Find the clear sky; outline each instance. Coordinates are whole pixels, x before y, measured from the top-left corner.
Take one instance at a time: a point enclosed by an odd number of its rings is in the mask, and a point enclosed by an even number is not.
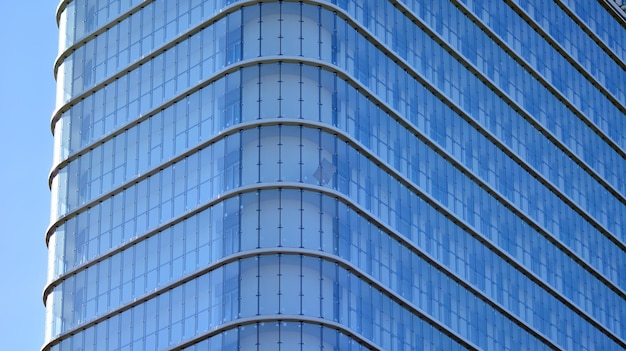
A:
[[[55,18],[57,0],[43,0],[23,1],[3,1],[0,13],[0,96],[0,148],[3,152],[0,163],[0,239],[0,272],[2,279],[0,283],[0,351],[41,350],[44,334],[45,310],[41,298],[46,279],[47,252],[44,239],[45,231],[49,223],[49,190],[47,184],[47,177],[52,164],[52,138],[49,121],[54,108],[55,84],[52,72],[53,63],[57,53],[57,30]]]

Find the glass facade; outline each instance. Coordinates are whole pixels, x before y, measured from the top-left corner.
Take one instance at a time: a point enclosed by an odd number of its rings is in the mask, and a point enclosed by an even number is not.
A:
[[[626,28],[600,1],[364,0],[264,1],[240,0],[63,0],[58,8],[59,55],[54,67],[57,80],[57,105],[50,124],[55,138],[54,164],[49,180],[52,193],[51,225],[45,237],[49,250],[49,275],[43,298],[47,311],[45,351],[134,350],[616,350],[626,348]]]

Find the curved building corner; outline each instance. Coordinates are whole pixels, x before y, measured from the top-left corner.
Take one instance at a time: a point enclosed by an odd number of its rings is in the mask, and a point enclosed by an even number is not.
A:
[[[305,1],[197,0],[63,0],[58,7],[60,49],[54,68],[57,81],[57,106],[50,121],[55,141],[54,164],[49,180],[52,200],[51,223],[45,237],[49,250],[49,274],[43,297],[47,313],[45,351],[128,350],[604,350],[626,348],[626,187],[622,178],[626,168],[626,34],[607,41],[606,32],[624,33],[624,28],[599,1],[518,1],[316,0]]]

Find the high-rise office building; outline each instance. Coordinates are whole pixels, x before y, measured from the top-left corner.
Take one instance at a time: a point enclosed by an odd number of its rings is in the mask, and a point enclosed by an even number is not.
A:
[[[54,166],[51,173],[52,217],[46,240],[49,247],[49,281],[43,293],[47,312],[46,351],[129,350],[545,350],[617,350],[626,347],[626,19],[617,2],[588,0],[317,0],[293,1],[179,0],[63,0],[58,8],[61,50],[55,66],[58,96],[52,123],[55,141]]]

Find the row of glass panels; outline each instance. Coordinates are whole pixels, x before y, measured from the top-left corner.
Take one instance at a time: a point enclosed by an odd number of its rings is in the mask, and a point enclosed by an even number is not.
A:
[[[437,133],[433,134],[433,135],[437,135],[435,134]],[[389,90],[386,91],[389,92]],[[444,137],[444,138],[448,139],[445,137]],[[322,173],[324,172],[319,172]],[[392,97],[392,99],[393,99],[393,98]],[[444,134],[445,136],[445,133]],[[444,197],[445,197],[445,196],[444,195]]]
[[[164,90],[166,96],[171,96],[178,85],[178,91],[184,91],[195,78],[203,68],[206,60],[201,57],[189,63],[183,59],[189,55],[189,46],[183,46],[181,50],[169,50],[161,58],[143,66],[127,79],[123,78],[104,89],[104,95],[98,92],[68,112],[72,115],[77,112],[81,116],[80,124],[73,124],[71,133],[64,132],[67,126],[58,132],[65,135],[61,140],[67,139],[72,135],[73,144],[81,145],[101,136],[99,131],[103,129],[107,130],[125,123],[125,119],[116,118],[116,116],[133,116],[141,111],[165,101]],[[595,180],[584,172],[571,160],[547,140],[529,124],[517,124],[522,119],[503,120],[495,117],[508,112],[499,108],[511,108],[506,105],[495,109],[488,104],[483,107],[477,106],[476,112],[481,123],[489,126],[508,145],[523,158],[527,155],[527,161],[540,171],[547,175],[548,179],[576,200],[577,185],[566,184],[572,171],[582,177],[591,184],[596,184]],[[410,114],[416,109],[428,107],[419,100],[410,100],[410,94],[404,86],[413,84],[406,82],[406,77],[401,76],[394,82],[385,81],[386,71],[394,68],[383,59],[381,68],[375,69],[371,77],[363,76],[369,86],[375,90],[384,89],[379,95],[387,96],[387,101],[401,112]],[[596,201],[594,197],[581,198],[579,204],[615,235],[623,237],[623,228],[619,222],[622,217],[614,211],[623,211],[624,205],[616,201]],[[349,52],[345,64],[337,63],[351,70],[351,60],[355,60],[355,75],[361,78],[361,68],[370,66],[373,62],[377,66],[381,66],[375,53],[371,53],[366,60],[351,57]],[[594,191],[588,192],[604,199],[614,199],[606,189],[596,185]],[[533,149],[536,137],[542,145],[537,145],[538,150],[554,150],[553,155],[537,152]],[[168,69],[163,63],[175,61],[183,63],[182,67]],[[236,43],[236,47],[224,48],[224,53],[246,51]],[[491,97],[493,103],[500,101],[485,87],[484,97]],[[211,51],[210,63],[221,51]],[[610,164],[617,172],[621,163]],[[197,78],[201,79],[215,70],[210,70]],[[230,28],[229,20],[230,16],[222,21]],[[152,75],[165,69],[164,76],[160,74]],[[442,128],[450,122],[439,123]],[[139,86],[143,86],[139,91],[132,92]],[[62,153],[66,155],[72,148],[70,143],[70,149]],[[211,30],[207,39],[213,38]],[[119,101],[121,99],[129,99],[126,103]],[[601,155],[599,151],[588,154]],[[168,59],[168,52],[175,54]],[[399,89],[407,94],[395,92]],[[139,105],[149,105],[142,109]],[[69,123],[66,115],[64,123]],[[204,35],[200,40],[206,42]],[[92,116],[104,116],[99,119]],[[194,47],[192,39],[190,46]],[[75,133],[81,133],[79,138]],[[138,78],[140,82],[134,83]]]
[[[626,30],[603,6],[600,1],[570,0],[565,0],[561,2],[574,13],[594,35],[597,39],[601,41],[623,62],[626,55],[626,38],[625,34]],[[539,1],[515,0],[515,3],[521,7],[528,13],[562,45],[572,51],[574,47],[566,45],[567,39],[571,34],[566,31],[570,28],[578,33],[581,29],[571,26],[565,27],[548,24],[557,17],[559,9],[557,3],[547,3]],[[595,58],[603,54],[597,50],[595,55],[589,55],[589,57]],[[586,47],[591,50],[592,46]],[[567,23],[571,20],[566,19]]]
[[[551,303],[544,308],[542,304],[552,300],[540,288],[518,273],[501,258],[488,250],[481,242],[467,235],[450,233],[445,223],[433,223],[422,217],[419,229],[415,228],[412,237],[420,249],[456,274],[439,270],[408,247],[360,215],[355,210],[334,198],[309,191],[283,189],[251,192],[227,199],[139,242],[104,261],[68,278],[55,288],[49,299],[50,313],[65,318],[62,330],[66,330],[97,316],[106,313],[237,252],[263,248],[318,250],[341,257],[399,295],[407,299],[442,323],[464,335],[479,335],[478,330],[468,331],[468,324],[480,329],[478,324],[468,322],[471,314],[494,309],[450,278],[466,281],[501,306],[539,330],[550,330],[551,320],[572,317],[563,308]],[[556,335],[565,345],[574,342],[571,333],[580,334],[580,325],[567,323],[568,327]],[[508,330],[520,327],[495,312],[499,325]],[[313,302],[302,311],[282,310],[272,312],[314,314],[318,309]],[[408,203],[414,216],[425,211],[421,206]],[[593,300],[593,292],[589,288],[588,305]],[[332,313],[329,309],[322,317],[332,319]],[[273,282],[265,278],[264,283],[272,287]]]
[[[563,11],[553,2],[543,2],[517,1],[516,5],[521,7],[572,56],[598,79],[602,77],[602,84],[609,85],[614,95],[625,94],[620,90],[619,78],[605,72],[603,68],[612,66],[610,59],[572,19],[563,15]],[[126,2],[106,0],[91,0],[83,1],[75,0],[68,3],[61,15],[60,25],[62,25],[60,36],[62,44],[60,52],[97,28],[107,25],[115,17],[135,6],[140,1],[130,1]],[[144,37],[150,31],[163,33],[166,37],[165,41],[173,38],[203,18],[216,13],[231,1],[220,1],[208,3],[201,0],[186,0],[171,4],[155,2],[154,6],[161,15],[154,17],[158,21],[154,24],[143,15],[143,24],[134,25],[130,35],[145,30]],[[618,35],[621,28],[598,2],[570,1],[567,5],[613,50],[618,57],[624,57],[623,36]],[[490,24],[494,24],[505,32],[504,25],[492,14],[502,14],[503,8],[498,4],[485,4],[481,1],[462,1]],[[410,8],[435,9],[438,4],[425,4],[421,2],[404,1]],[[525,44],[518,38],[523,32],[514,31],[514,36],[503,35],[503,39],[509,39],[513,47]],[[331,1],[344,9],[349,9],[348,1]],[[377,4],[369,11],[384,12],[386,6]],[[420,18],[447,21],[445,16],[424,16]],[[153,5],[149,3],[140,11],[144,12]],[[186,19],[177,24],[176,16]],[[158,25],[162,19],[168,26]],[[75,23],[76,17],[85,19]],[[369,16],[375,17],[378,15],[370,13]],[[506,18],[514,18],[515,14]],[[119,24],[125,26],[124,21]]]
[[[272,351],[279,349],[302,351],[321,351],[331,349],[350,351],[364,351],[370,349],[338,330],[324,326],[300,322],[292,322],[282,321],[280,322],[270,322],[241,326],[226,331],[190,346],[182,349],[188,351],[247,350]],[[411,350],[413,346],[406,340],[396,340],[395,350]],[[424,346],[424,350],[432,346],[427,342],[420,340]]]
[[[597,116],[593,105],[609,103],[603,98],[596,102],[596,96],[602,96],[580,73],[567,75],[576,70],[541,36],[547,34],[589,74],[614,96],[623,106],[626,102],[626,93],[621,82],[626,76],[621,66],[608,55],[557,5],[555,1],[536,1],[532,4],[527,1],[513,1],[518,4],[510,6],[503,2],[490,2],[460,1],[464,4],[515,51],[544,72],[543,76],[547,78],[563,92],[570,92],[579,96],[573,100],[591,116],[596,124],[603,126],[615,116]],[[515,10],[525,13],[535,23],[540,26],[541,34],[533,30]],[[613,27],[613,34],[618,36],[621,28],[615,20],[602,24],[607,28]],[[604,128],[605,133],[612,133],[623,147],[623,134]],[[555,61],[563,61],[563,64],[554,64]],[[554,57],[554,61],[544,61]],[[582,98],[586,101],[576,101]],[[593,2],[598,5],[598,1]]]
[[[209,147],[167,167],[161,167],[161,171],[70,220],[65,224],[100,223],[100,227],[88,227],[101,235],[93,237],[89,230],[77,233],[81,241],[77,246],[82,253],[78,261],[88,260],[87,252],[94,252],[84,244],[109,246],[106,237],[114,243],[124,242],[123,232],[128,239],[134,234],[168,221],[203,203],[213,199],[226,190],[245,185],[273,182],[307,183],[328,186],[346,195],[381,221],[403,233],[433,232],[438,227],[453,238],[467,237],[467,233],[422,200],[372,161],[335,136],[312,129],[295,126],[271,126],[245,130],[224,138]],[[576,263],[541,236],[531,237],[532,229],[513,215],[503,221],[503,214],[490,211],[495,200],[486,193],[480,195],[480,190],[442,190],[441,180],[446,178],[430,169],[440,170],[450,166],[435,154],[429,154],[425,146],[415,146],[421,156],[417,181],[425,191],[436,198],[447,197],[451,204],[450,211],[461,219],[471,216],[477,219],[475,227],[484,237],[525,261],[527,265],[553,286],[585,304],[583,295],[573,294],[575,290],[602,287],[607,304],[586,304],[586,308],[594,311],[595,316],[615,328],[620,329],[620,314],[608,306],[623,304],[623,299],[615,295],[603,285],[589,281],[581,286],[575,285],[585,279],[596,280],[580,267],[571,277]],[[477,244],[501,263],[503,269],[509,270],[505,276],[516,275],[528,284],[523,290],[536,289],[532,296],[540,296],[553,301],[555,308],[565,306],[481,244]],[[465,186],[473,183],[452,167],[446,176],[454,179],[449,183]],[[475,201],[485,205],[472,208],[464,206],[466,195],[475,193]],[[70,228],[63,228],[52,237],[64,236],[65,229],[69,229],[67,239],[72,238]],[[561,312],[576,320],[581,317],[568,310]],[[460,261],[452,261],[452,266],[462,262],[472,265],[471,260],[467,257]],[[112,218],[103,228],[101,219]],[[438,224],[424,225],[437,218]],[[444,251],[454,254],[456,247]],[[520,234],[511,237],[512,232]]]
[[[318,257],[292,254],[272,254],[240,259],[220,266],[166,290],[146,300],[139,300],[127,309],[60,341],[52,350],[80,350],[83,345],[93,345],[93,350],[115,350],[127,348],[164,349],[175,345],[216,328],[223,324],[243,318],[265,318],[280,319],[281,315],[297,317],[305,321],[311,316],[338,322],[348,330],[357,333],[385,350],[406,343],[416,346],[426,344],[442,349],[463,349],[458,343],[401,305],[394,299],[343,266]],[[511,339],[517,339],[527,349],[541,349],[541,344],[529,337],[521,335],[518,329],[499,334],[504,338],[499,345],[515,345]],[[302,308],[315,308],[320,308],[316,311],[296,313]],[[495,346],[498,335],[491,335],[490,343]],[[492,318],[488,324],[497,327]],[[75,342],[79,343],[78,348],[72,347]],[[485,333],[479,333],[480,337],[486,338]],[[280,313],[281,308],[290,313]]]
[[[200,16],[200,4],[196,4],[194,15],[190,20],[188,9],[179,11],[181,16],[166,20],[174,11],[169,11],[157,0],[81,47],[61,64],[61,76],[65,76],[65,88],[57,90],[75,95],[151,52],[185,28],[189,28],[206,17]],[[530,63],[532,67],[564,94],[614,140],[624,146],[623,122],[618,116],[623,114],[614,106],[572,66],[561,58],[559,53],[552,47],[506,4],[500,3],[496,8],[477,12],[480,18],[496,12],[499,16],[506,12],[511,20],[501,24],[492,17],[485,18],[497,35],[509,43],[510,47]],[[541,98],[552,95],[488,37],[468,18],[450,3],[440,3],[429,6],[412,2],[407,4],[419,18],[423,20],[435,31],[444,37],[447,42],[533,115],[539,117]],[[402,57],[411,61],[412,57],[407,57],[407,39],[394,34],[412,25],[404,15],[389,3],[356,5],[348,3],[338,5],[347,9],[358,21],[391,47]],[[582,147],[587,145],[575,129],[586,130],[585,124],[572,124],[571,119],[578,119],[574,116],[555,121],[556,115],[548,111],[541,122],[577,153],[582,154],[585,160],[597,168],[591,152]],[[619,75],[623,70],[617,66],[604,76],[621,82]],[[626,92],[620,84],[614,84],[613,94],[624,100]],[[169,30],[170,36],[165,36],[165,27],[179,22],[177,31]],[[281,10],[287,13],[299,4],[285,3]],[[301,45],[283,45],[283,48],[306,48],[315,46]],[[553,96],[553,105],[561,107],[561,102]],[[272,4],[263,6],[268,14],[272,11]],[[607,55],[600,55],[596,61],[603,58],[610,60]],[[564,64],[551,64],[562,59]],[[608,62],[601,67],[612,67]],[[579,36],[587,36],[579,30]],[[207,16],[217,13],[208,11]],[[492,63],[501,62],[501,67]],[[311,31],[303,30],[305,35]],[[433,39],[425,38],[427,43]]]
[[[510,54],[500,47],[476,26],[472,19],[465,16],[450,3],[441,3],[440,8],[430,9],[416,6],[415,12],[450,44],[456,50],[494,82],[515,101],[528,112],[576,154],[605,177],[606,166],[600,164],[605,162],[590,155],[595,147],[604,144],[564,105],[560,107],[565,112],[545,110],[544,104],[559,106],[563,104],[550,91],[538,82],[519,65]],[[623,148],[625,135],[623,122],[625,94],[622,84],[616,83],[613,94],[621,98],[622,103],[615,106],[574,67],[564,60],[559,53],[510,8],[503,2],[494,2],[488,6],[495,7],[489,11],[478,8],[476,15],[483,19],[493,34],[509,44],[507,48],[518,55],[555,88],[606,135]],[[624,71],[619,67],[614,67],[615,73],[610,75],[621,82],[620,76]],[[623,162],[623,154],[614,159]],[[504,22],[497,18],[511,18]],[[560,114],[569,116],[563,119],[559,118]],[[602,56],[610,61],[607,55]]]
[[[545,217],[542,218],[542,216],[536,216],[537,219],[538,217],[540,221],[543,220],[545,221]],[[609,218],[622,218],[619,216],[612,216]],[[572,236],[565,236],[564,234],[564,236],[569,238],[570,237]],[[438,110],[436,110],[433,112],[438,112]],[[608,247],[603,245],[602,247]],[[403,99],[400,101],[404,101]],[[449,140],[447,139],[446,139],[444,140]],[[534,153],[532,154],[537,154],[535,153]],[[566,158],[565,160],[567,160]],[[410,110],[410,107],[409,108]]]
[[[416,173],[423,166],[423,173],[430,177],[432,171],[427,163],[419,161],[426,155],[442,162],[437,179],[441,179],[440,194],[468,192],[462,188],[455,190],[453,184],[454,174],[466,178],[430,149],[418,153],[425,145],[417,142],[414,136],[344,81],[321,69],[299,65],[275,64],[244,69],[210,85],[106,143],[61,169],[53,184],[59,184],[60,204],[67,204],[69,211],[150,170],[186,150],[206,141],[229,126],[257,118],[269,118],[283,114],[285,118],[304,117],[335,125],[350,134],[373,152],[418,184],[429,184]],[[588,236],[590,225],[541,185],[532,175],[519,170],[519,166],[469,125],[457,119],[455,123],[459,129],[441,130],[438,124],[416,121],[433,140],[444,140],[449,154],[516,204],[533,218],[537,219],[552,233],[579,252],[582,257],[600,267],[607,276],[616,281],[626,281],[621,275],[619,249],[600,235]],[[421,112],[419,116],[453,121],[456,115],[440,113],[436,110]],[[497,201],[474,184],[466,182],[478,194],[484,194],[497,209]],[[473,215],[467,215],[460,206],[456,211],[472,225],[475,221]],[[453,209],[456,204],[445,196],[438,196],[439,201]],[[317,94],[298,93],[290,98],[286,92],[300,92],[299,88],[316,91]],[[529,227],[511,213],[512,223],[520,223],[523,229]],[[462,134],[467,140],[462,144],[457,143]],[[259,83],[265,87],[259,96]],[[311,111],[315,113],[302,115],[301,111]],[[462,197],[462,202],[471,201],[467,196]],[[244,106],[250,106],[243,111],[239,110]],[[179,115],[188,116],[182,120]],[[60,187],[68,183],[68,188]],[[138,152],[145,149],[149,152]]]
[[[306,322],[297,322],[284,320],[277,321],[272,320],[246,324],[228,328],[217,333],[211,332],[209,338],[202,338],[197,342],[181,349],[191,351],[251,350],[266,351],[272,351],[282,349],[300,351],[318,351],[333,349],[345,351],[360,351],[371,350],[368,346],[361,344],[343,332],[332,327]],[[99,342],[106,343],[105,339],[108,335],[105,326],[99,324],[97,328],[88,329],[85,333],[74,335],[72,339],[72,344],[66,343],[57,344],[52,347],[50,351],[63,351],[94,350]],[[125,336],[123,346],[119,347],[115,340],[107,344],[114,348],[108,350],[117,350],[132,346],[132,350],[143,351],[152,351],[164,348],[169,344],[167,335],[163,332],[158,335],[154,333],[143,338],[137,337],[130,343]],[[406,341],[398,341],[397,350],[411,350],[412,346]],[[142,328],[145,321],[142,320],[128,328],[129,332]],[[185,320],[184,325],[185,333],[194,328],[193,321]],[[421,340],[426,349],[434,346],[429,342]]]

